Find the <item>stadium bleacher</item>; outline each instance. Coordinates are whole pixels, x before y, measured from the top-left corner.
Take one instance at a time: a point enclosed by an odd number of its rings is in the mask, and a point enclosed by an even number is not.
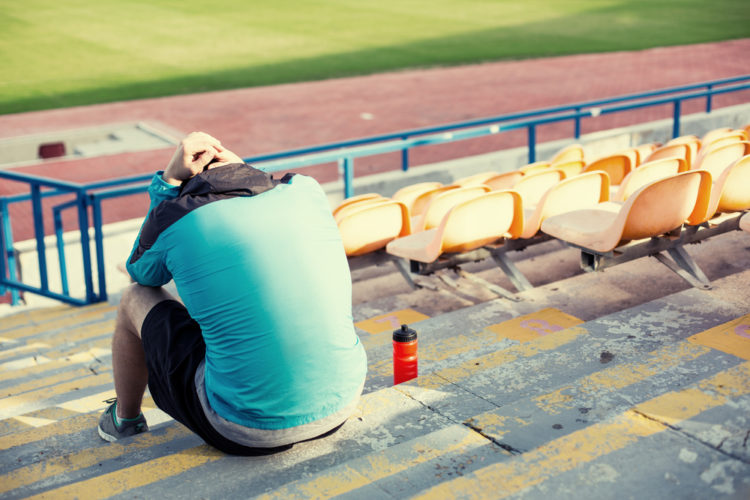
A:
[[[368,354],[368,380],[357,412],[339,432],[324,440],[296,445],[292,450],[267,458],[241,458],[221,455],[154,407],[149,397],[144,404],[152,432],[114,443],[102,442],[95,428],[105,400],[113,396],[110,343],[116,307],[110,304],[30,310],[4,317],[0,327],[0,388],[1,495],[5,498],[163,497],[168,498],[321,498],[335,496],[369,498],[553,497],[558,498],[654,497],[741,498],[750,494],[747,412],[750,407],[750,262],[746,253],[750,219],[750,154],[739,135],[730,155],[717,155],[711,173],[688,166],[690,157],[710,166],[715,153],[639,161],[657,146],[648,143],[633,156],[618,151],[630,167],[611,201],[609,171],[585,168],[581,146],[563,149],[546,164],[513,172],[499,188],[491,182],[505,173],[484,173],[449,185],[420,183],[395,194],[368,193],[334,207],[355,279],[355,325]],[[554,240],[567,241],[598,254],[625,253],[635,246],[664,242],[675,261],[685,254],[678,232],[705,244],[691,253],[714,287],[700,290],[658,273],[648,262],[625,263],[620,271],[580,274],[563,262],[572,251]],[[486,280],[413,290],[373,263],[398,262],[405,277],[415,273],[403,261],[459,263]],[[407,323],[419,332],[420,377],[393,387],[390,332]],[[575,240],[566,218],[586,229],[619,221],[621,232],[608,231],[609,241],[587,235]],[[519,290],[513,300],[497,299],[481,282],[505,287],[508,280]],[[504,275],[490,261],[515,267]],[[684,202],[670,201],[684,186]],[[570,172],[556,168],[573,162]],[[654,230],[656,219],[669,218]],[[624,215],[636,212],[633,224]],[[705,151],[723,151],[724,144]]]

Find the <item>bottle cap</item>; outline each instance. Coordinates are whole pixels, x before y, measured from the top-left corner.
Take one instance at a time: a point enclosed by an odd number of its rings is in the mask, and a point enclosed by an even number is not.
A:
[[[411,342],[417,340],[417,333],[415,330],[411,329],[405,324],[403,324],[400,329],[393,331],[393,340],[397,342]]]

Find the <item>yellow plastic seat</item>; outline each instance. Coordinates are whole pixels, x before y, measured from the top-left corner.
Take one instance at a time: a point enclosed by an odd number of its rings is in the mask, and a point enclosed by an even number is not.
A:
[[[523,231],[520,237],[526,239],[533,238],[539,231],[544,220],[550,217],[571,211],[595,206],[600,203],[605,202],[609,199],[609,177],[605,172],[595,171],[568,178],[560,181],[546,191],[536,206],[528,206],[524,203],[524,218]]]
[[[442,186],[442,183],[438,182],[422,182],[403,187],[394,193],[391,198],[397,201],[404,203],[412,214],[414,213],[413,206],[416,199],[422,194],[426,192]]]
[[[518,171],[525,175],[529,175],[535,173],[546,170],[550,167],[551,163],[546,161],[540,161],[521,166]]]
[[[523,177],[513,188],[522,198],[524,206],[533,206],[537,205],[546,192],[553,186],[562,180],[564,175],[561,170],[550,169],[545,171]]]
[[[348,198],[342,201],[338,206],[334,208],[333,213],[334,217],[343,209],[348,206],[364,202],[369,202],[375,200],[382,199],[386,199],[377,193],[367,193],[365,194],[359,195]]]
[[[708,200],[698,194],[710,192],[711,175],[705,171],[697,170],[682,173],[650,183],[637,191],[622,204],[611,202],[604,202],[594,208],[578,210],[547,218],[542,224],[542,231],[556,238],[585,249],[603,253],[609,252],[628,241],[659,236],[678,228],[686,221],[704,215],[707,209]]]
[[[701,150],[713,148],[723,145],[738,142],[748,141],[747,131],[740,129],[728,131],[713,138],[708,142],[703,143]]]
[[[692,168],[693,161],[692,150],[689,144],[681,143],[676,144],[664,145],[654,150],[644,161],[644,163],[660,159],[676,157],[681,158],[685,161],[688,168]]]
[[[643,186],[656,180],[672,176],[686,170],[685,161],[680,158],[665,158],[646,163],[633,170],[624,178],[617,191],[612,198],[612,201],[623,202]]]
[[[552,164],[550,168],[559,170],[563,172],[565,178],[571,177],[580,174],[585,166],[585,162],[582,160],[571,160],[566,162],[556,163]]]
[[[499,174],[485,180],[484,184],[494,191],[499,190],[511,189],[523,178],[524,174],[517,170],[506,172]]]
[[[721,127],[719,128],[713,129],[707,132],[701,139],[701,144],[708,144],[717,138],[723,135],[732,131],[734,129],[727,127]]]
[[[666,143],[666,146],[669,146],[677,144],[686,144],[690,149],[690,160],[694,161],[698,154],[701,148],[702,144],[701,140],[697,136],[693,135],[684,135],[672,139]]]
[[[640,156],[636,148],[630,147],[632,148],[627,148],[616,152],[615,154],[622,154],[628,156],[631,160],[631,169],[637,168],[640,162]]]
[[[444,191],[433,197],[423,213],[412,218],[412,232],[417,232],[433,228],[439,225],[446,212],[451,208],[457,204],[490,191],[489,187],[482,185],[478,185],[448,190]]]
[[[594,161],[588,164],[584,167],[583,172],[587,172],[599,170],[606,172],[609,176],[611,185],[619,185],[633,168],[631,156],[624,154],[613,154]]]
[[[453,184],[462,187],[466,187],[478,185],[482,185],[488,179],[494,177],[498,175],[498,173],[493,171],[488,171],[461,178],[454,181]]]
[[[724,170],[718,177],[714,177],[709,206],[705,219],[709,219],[718,213],[727,213],[743,211],[750,209],[750,155],[747,155],[737,160]]]
[[[637,165],[643,164],[648,156],[662,144],[659,143],[646,143],[634,147],[633,149],[637,152],[638,156],[638,160]]]
[[[437,196],[447,191],[459,188],[457,185],[449,185],[447,186],[440,186],[425,191],[419,194],[414,200],[410,209],[410,214],[415,217],[423,214],[433,199]]]
[[[583,147],[579,144],[572,144],[565,147],[560,150],[550,159],[550,163],[559,163],[576,160],[584,160],[584,152]]]
[[[488,192],[455,205],[445,214],[437,227],[391,241],[386,247],[386,252],[392,255],[425,263],[432,263],[445,253],[467,252],[495,242],[504,237],[516,237],[520,234],[523,224],[523,219],[520,196],[512,190]]]
[[[701,153],[691,169],[697,169],[708,170],[714,178],[719,177],[724,170],[730,165],[744,156],[750,153],[750,142],[736,142],[708,148]]]
[[[349,205],[340,211],[337,223],[343,241],[346,254],[349,257],[359,256],[382,249],[394,238],[405,236],[411,233],[409,214],[407,207],[403,203],[387,199],[381,199],[373,202]]]

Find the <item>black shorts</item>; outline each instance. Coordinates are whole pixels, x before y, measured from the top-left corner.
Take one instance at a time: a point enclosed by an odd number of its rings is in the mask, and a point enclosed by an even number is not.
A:
[[[151,395],[160,409],[201,437],[206,443],[226,453],[249,456],[266,455],[286,450],[292,447],[292,444],[276,448],[250,448],[230,441],[215,430],[205,416],[195,388],[195,376],[196,370],[205,357],[205,345],[199,325],[191,318],[183,305],[179,302],[172,300],[166,300],[153,307],[144,320],[141,331],[148,372],[148,384]]]

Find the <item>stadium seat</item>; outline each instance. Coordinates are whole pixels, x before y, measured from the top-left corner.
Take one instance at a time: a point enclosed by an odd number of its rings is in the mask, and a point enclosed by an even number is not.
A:
[[[426,190],[417,196],[412,203],[410,213],[413,218],[423,214],[431,202],[433,198],[447,191],[459,188],[459,186],[453,185],[446,186],[441,186]]]
[[[702,205],[698,202],[699,192],[710,192],[711,175],[706,172],[698,170],[683,173],[653,182],[639,189],[622,204],[605,201],[594,208],[572,211],[546,219],[542,224],[542,231],[556,238],[595,253],[606,253],[629,241],[657,237],[678,228],[695,213],[701,214],[705,213],[707,201]]]
[[[644,163],[659,159],[675,157],[681,158],[685,161],[688,168],[691,168],[693,160],[692,151],[690,145],[682,143],[665,145],[654,150],[643,162]]]
[[[611,185],[619,185],[625,177],[633,168],[631,156],[624,154],[613,154],[594,161],[588,164],[584,167],[583,172],[588,172],[600,170],[606,172],[609,176]]]
[[[731,213],[750,209],[750,153],[737,160],[724,169],[718,176],[714,176],[714,180],[711,192],[711,198],[707,212],[706,219],[710,219],[718,213]]]
[[[516,237],[520,235],[523,224],[523,219],[520,196],[516,192],[507,190],[484,193],[453,206],[444,215],[438,226],[431,229],[393,240],[386,247],[386,251],[391,255],[420,262],[432,263],[445,253],[459,253],[476,249],[505,237]]]
[[[560,163],[575,160],[584,160],[584,152],[583,147],[579,144],[572,144],[561,149],[550,159],[550,163]]]
[[[695,135],[684,135],[672,139],[665,144],[667,146],[678,144],[686,144],[690,149],[690,160],[693,161],[697,156],[702,144],[701,140]]]
[[[700,169],[709,171],[715,179],[731,164],[746,155],[750,153],[750,142],[734,142],[736,143],[722,144],[714,146],[702,151],[694,163],[691,169]]]
[[[393,194],[392,199],[404,203],[412,214],[414,213],[413,208],[414,201],[422,194],[426,192],[442,186],[442,183],[438,182],[422,182],[403,187]]]
[[[713,138],[708,142],[703,143],[701,150],[718,147],[718,146],[738,142],[748,141],[748,134],[742,129],[728,131]]]
[[[490,191],[489,187],[482,185],[477,185],[446,190],[434,196],[422,214],[417,215],[412,218],[412,232],[416,233],[420,231],[427,230],[437,227],[441,222],[446,212],[459,203],[475,197]]]
[[[615,194],[614,194],[611,201],[621,202],[625,201],[631,195],[643,186],[656,180],[671,176],[686,170],[685,161],[679,158],[665,158],[646,163],[631,171],[623,180]]]
[[[481,185],[488,179],[497,176],[499,172],[489,171],[461,178],[454,181],[453,184],[454,185],[462,187],[468,187],[472,186]]]
[[[627,148],[616,152],[615,154],[622,154],[628,156],[631,160],[631,169],[635,168],[639,165],[640,161],[640,156],[636,148],[630,147],[632,148]]]
[[[525,176],[512,188],[522,197],[524,206],[533,206],[537,205],[547,191],[553,186],[562,180],[564,176],[562,171],[554,169],[549,170],[530,175]]]
[[[707,144],[711,142],[715,139],[726,133],[730,132],[734,129],[727,127],[722,127],[714,129],[707,132],[701,139],[701,144]]]
[[[407,207],[403,203],[387,199],[383,199],[370,202],[350,205],[339,211],[337,224],[343,240],[347,257],[355,257],[374,252],[385,247],[387,243],[395,238],[407,235],[411,232],[409,215]]]
[[[559,170],[563,172],[565,178],[571,177],[580,174],[585,166],[585,162],[582,160],[572,160],[564,162],[551,164],[551,168]]]
[[[634,148],[638,155],[638,159],[637,166],[643,164],[648,156],[662,144],[658,143],[646,143],[634,147]]]
[[[529,239],[536,236],[541,227],[543,221],[552,216],[575,210],[592,207],[609,199],[609,176],[603,171],[593,171],[559,181],[547,190],[535,206],[529,206],[524,202],[524,219],[523,230],[520,238]]]
[[[380,194],[376,193],[368,193],[359,195],[348,198],[342,201],[338,206],[334,208],[333,213],[334,217],[343,209],[348,206],[356,204],[363,202],[367,202],[383,198]]]
[[[552,163],[544,161],[540,161],[521,166],[518,170],[525,175],[528,175],[542,171],[543,171],[549,168]]]
[[[499,190],[512,189],[523,177],[523,173],[516,170],[499,174],[485,180],[484,184],[494,191]]]

